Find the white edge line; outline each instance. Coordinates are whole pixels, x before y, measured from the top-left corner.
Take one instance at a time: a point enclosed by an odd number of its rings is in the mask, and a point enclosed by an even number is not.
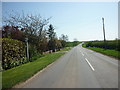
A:
[[[85,59],[93,71],[95,71],[95,70],[88,60],[85,58]]]

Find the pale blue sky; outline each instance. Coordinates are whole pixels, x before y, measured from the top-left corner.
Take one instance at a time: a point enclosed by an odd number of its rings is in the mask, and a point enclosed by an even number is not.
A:
[[[36,3],[30,2],[21,2],[17,3],[13,2],[3,2],[2,7],[3,5],[3,16],[5,16],[13,10],[18,12],[21,13],[22,11],[22,9],[25,13],[32,14],[40,14],[42,17],[47,18],[52,17],[50,21],[50,23],[54,25],[56,29],[55,30],[57,34],[58,38],[61,34],[66,34],[69,36],[69,40],[71,41],[75,38],[76,38],[81,41],[86,40],[103,40],[102,21],[102,19],[100,18],[104,17],[105,19],[105,25],[106,35],[106,39],[114,39],[118,37],[118,3],[116,2],[34,2]],[[5,13],[6,12],[8,13]]]

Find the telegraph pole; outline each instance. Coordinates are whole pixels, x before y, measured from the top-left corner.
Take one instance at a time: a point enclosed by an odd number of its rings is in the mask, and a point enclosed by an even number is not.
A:
[[[106,50],[106,44],[105,33],[104,21],[104,18],[102,18],[103,25],[103,29],[104,41],[104,47]]]
[[[29,49],[28,42],[28,38],[24,38],[26,39],[27,47],[27,59],[29,62]]]

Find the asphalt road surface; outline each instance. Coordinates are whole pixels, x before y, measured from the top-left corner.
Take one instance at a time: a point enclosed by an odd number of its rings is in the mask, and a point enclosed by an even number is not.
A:
[[[68,52],[66,54],[56,61],[50,66],[44,70],[42,71],[32,79],[20,86],[22,88],[118,88],[118,60],[115,59],[90,50],[84,48],[80,45],[78,45]]]

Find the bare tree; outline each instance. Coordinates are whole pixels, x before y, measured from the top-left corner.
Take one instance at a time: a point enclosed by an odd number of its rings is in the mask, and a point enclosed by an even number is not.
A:
[[[6,25],[13,26],[18,26],[20,28],[24,29],[25,32],[31,34],[32,36],[32,34],[36,35],[41,36],[41,32],[42,32],[44,26],[45,26],[49,23],[49,19],[51,18],[45,19],[44,19],[39,15],[26,14],[25,15],[23,11],[22,14],[17,13],[13,12],[14,13],[9,14],[7,18],[5,17],[4,16],[3,21]]]
[[[46,46],[44,48],[48,45],[46,44],[47,42],[46,33],[45,35],[46,31],[44,29],[46,25],[50,22],[49,21],[50,18],[45,19],[40,16],[41,15],[26,14],[22,11],[22,14],[13,11],[12,13],[8,14],[8,17],[4,17],[3,20],[4,25],[13,26],[17,27],[16,26],[20,29],[25,33],[25,37],[28,37],[29,41],[28,39],[29,43],[34,44],[34,45],[37,49],[40,53],[41,52],[45,50],[46,49],[42,50],[44,49],[40,47]]]

